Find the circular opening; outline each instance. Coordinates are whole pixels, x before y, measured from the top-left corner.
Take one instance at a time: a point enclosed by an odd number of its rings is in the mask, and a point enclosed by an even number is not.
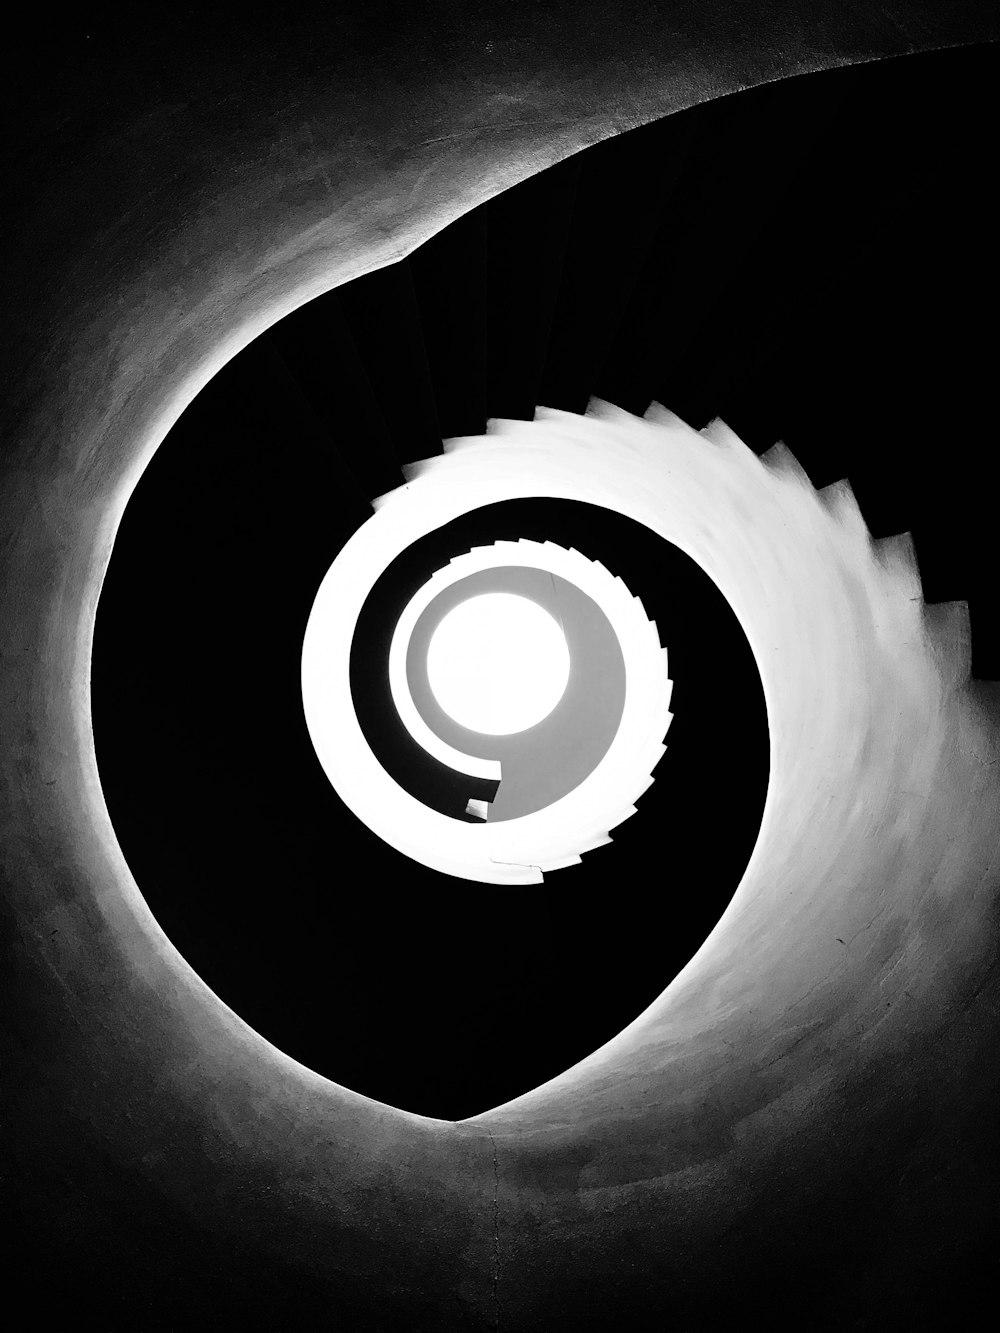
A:
[[[532,728],[550,714],[566,690],[570,669],[569,649],[560,625],[544,608],[526,597],[508,593],[491,593],[470,598],[452,609],[435,629],[428,646],[427,665],[428,683],[439,706],[458,724],[476,732],[494,735],[510,735]]]

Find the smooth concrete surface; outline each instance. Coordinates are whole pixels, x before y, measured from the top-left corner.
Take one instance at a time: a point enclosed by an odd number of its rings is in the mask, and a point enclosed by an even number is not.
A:
[[[376,5],[263,28],[252,15],[226,35],[170,34],[122,48],[120,85],[23,88],[10,155],[28,180],[4,254],[2,556],[3,889],[6,1166],[24,1251],[49,1279],[33,1292],[41,1316],[50,1293],[105,1264],[112,1236],[126,1286],[104,1293],[103,1327],[429,1329],[737,1328],[756,1320],[778,1328],[916,1327],[967,1282],[995,1202],[997,725],[992,689],[967,681],[962,610],[923,609],[906,544],[869,548],[847,492],[825,496],[858,549],[830,546],[825,594],[848,614],[855,634],[800,646],[809,675],[774,667],[769,706],[780,735],[762,838],[734,903],[701,953],[645,1016],[580,1067],[511,1105],[457,1126],[406,1115],[341,1089],[282,1056],[225,1008],[186,966],[152,919],[120,853],[100,794],[89,715],[88,664],[95,609],[118,518],[143,465],[200,386],[250,339],[310,296],[405,254],[456,215],[550,162],[624,129],[764,80],[998,35],[987,6],[901,3],[873,5],[634,4],[628,16],[590,4],[433,10],[394,27]],[[824,729],[827,716],[852,719],[843,738]],[[831,759],[817,768],[812,741]]]

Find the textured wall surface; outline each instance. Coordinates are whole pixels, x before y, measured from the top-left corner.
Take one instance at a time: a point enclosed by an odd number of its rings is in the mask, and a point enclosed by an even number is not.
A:
[[[90,1311],[107,1328],[281,1327],[578,1329],[734,1327],[754,1317],[784,1328],[919,1327],[974,1282],[995,1208],[997,733],[991,688],[968,681],[963,618],[909,601],[913,559],[904,547],[873,548],[847,503],[833,508],[824,542],[796,566],[797,604],[814,618],[787,659],[768,662],[773,778],[761,840],[735,902],[706,947],[655,1006],[609,1046],[544,1088],[477,1120],[453,1125],[404,1114],[337,1087],[280,1054],[217,1000],[159,931],[123,861],[100,794],[90,721],[87,671],[95,610],[118,519],[144,464],[197,391],[242,345],[309,297],[407,253],[453,217],[543,166],[626,128],[768,79],[997,36],[986,6],[897,3],[870,6],[637,3],[621,15],[595,4],[450,8],[395,23],[375,5],[229,26],[198,19],[120,34],[91,59],[25,46],[9,159],[17,209],[5,252],[0,527],[2,840],[6,1150],[25,1283],[42,1312]],[[780,457],[758,467],[778,505],[820,504]],[[773,607],[754,649],[765,659],[795,629]]]

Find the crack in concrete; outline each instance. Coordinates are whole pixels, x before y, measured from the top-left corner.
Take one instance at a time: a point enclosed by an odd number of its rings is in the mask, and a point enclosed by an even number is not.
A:
[[[498,1160],[496,1143],[492,1132],[487,1129],[487,1133],[491,1143],[493,1156],[494,1188],[493,1204],[494,1242],[493,1300],[495,1319],[495,1329],[500,1330],[500,1310],[499,1291],[500,1267],[499,1212],[499,1181]]]
[[[490,857],[489,859],[492,864],[509,865],[518,866],[522,868],[527,868],[536,869],[540,875],[544,873],[541,866],[528,863],[511,862],[503,861]]]

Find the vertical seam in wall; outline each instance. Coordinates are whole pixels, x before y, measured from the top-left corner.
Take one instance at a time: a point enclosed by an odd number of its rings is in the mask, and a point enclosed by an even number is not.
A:
[[[492,1287],[494,1314],[494,1328],[500,1330],[500,1308],[499,1291],[500,1269],[499,1212],[499,1178],[497,1148],[492,1131],[486,1130],[492,1146],[494,1184],[493,1205],[493,1280]]]

